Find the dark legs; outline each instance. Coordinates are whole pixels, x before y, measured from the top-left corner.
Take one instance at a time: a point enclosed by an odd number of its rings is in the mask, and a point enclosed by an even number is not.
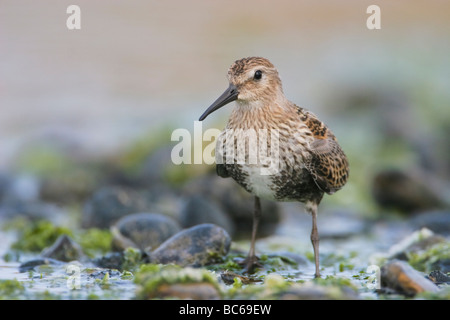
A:
[[[247,258],[243,262],[245,266],[244,268],[244,272],[251,273],[253,272],[255,267],[258,266],[258,258],[256,257],[255,250],[255,246],[256,236],[260,218],[261,216],[261,206],[259,197],[255,196],[254,208],[253,221],[252,233],[250,250],[249,251]]]
[[[255,196],[254,208],[252,233],[250,249],[247,258],[243,262],[244,268],[244,272],[251,273],[253,272],[255,267],[259,266],[258,259],[255,253],[255,244],[257,231],[261,214],[261,206],[259,197]],[[306,205],[306,210],[311,214],[312,218],[311,242],[313,246],[315,261],[315,277],[318,278],[320,277],[319,259],[319,236],[317,226],[317,215],[318,203],[314,202],[308,202]]]
[[[315,277],[318,278],[320,277],[319,264],[319,236],[317,226],[317,209],[318,205],[315,203],[308,203],[306,207],[307,211],[312,215],[312,222],[311,241],[313,246],[315,261]]]

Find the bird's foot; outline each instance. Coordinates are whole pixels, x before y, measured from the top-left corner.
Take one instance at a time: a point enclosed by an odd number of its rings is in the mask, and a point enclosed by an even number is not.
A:
[[[259,258],[255,255],[251,256],[247,256],[247,258],[236,261],[239,265],[243,266],[243,273],[251,274],[254,273],[256,268],[262,268],[262,264],[259,262]]]

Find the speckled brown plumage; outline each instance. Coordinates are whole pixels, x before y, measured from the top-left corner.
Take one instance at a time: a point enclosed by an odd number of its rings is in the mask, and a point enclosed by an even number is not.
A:
[[[217,140],[216,157],[218,175],[222,177],[231,177],[249,192],[255,195],[255,221],[252,237],[252,243],[247,262],[246,270],[252,270],[256,262],[254,251],[254,242],[259,216],[259,197],[277,201],[299,201],[305,203],[306,210],[312,215],[313,223],[311,238],[316,258],[316,276],[319,276],[318,249],[318,235],[316,223],[317,208],[324,194],[332,194],[343,187],[348,179],[349,171],[348,161],[331,130],[312,113],[290,102],[284,95],[278,72],[269,60],[259,57],[251,57],[236,61],[228,70],[229,89],[200,117],[201,121],[208,115],[229,102],[236,100],[236,106],[232,111],[226,127]],[[270,164],[264,162],[259,155],[256,164],[248,161],[258,146],[253,145],[249,142],[245,146],[245,163],[237,163],[237,149],[226,149],[227,142],[240,142],[248,140],[248,132],[255,132],[259,142],[263,137],[267,138],[267,153],[272,156]],[[270,174],[261,174],[261,170],[269,167],[274,163],[278,164],[276,170]],[[276,146],[271,139],[276,136]],[[227,155],[228,151],[231,156],[231,163]],[[261,133],[269,133],[265,136]]]

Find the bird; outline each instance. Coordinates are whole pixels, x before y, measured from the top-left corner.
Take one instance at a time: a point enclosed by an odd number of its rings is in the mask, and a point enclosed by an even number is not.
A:
[[[206,110],[198,120],[203,121],[207,116],[233,101],[235,105],[232,110],[225,128],[216,138],[215,158],[217,175],[224,178],[232,178],[248,192],[254,196],[253,223],[250,248],[247,257],[242,261],[244,273],[254,273],[257,268],[261,266],[255,251],[255,244],[259,221],[261,216],[261,198],[279,202],[296,201],[303,203],[305,210],[312,216],[312,227],[310,237],[314,254],[315,270],[314,277],[320,277],[319,250],[319,235],[317,225],[318,207],[324,194],[333,194],[345,185],[349,176],[349,164],[346,156],[331,130],[311,112],[293,103],[285,97],[280,77],[276,68],[268,59],[261,57],[247,57],[235,61],[230,67],[227,76],[230,86]],[[251,137],[256,137],[257,143],[251,143]],[[240,142],[241,148],[236,147]]]

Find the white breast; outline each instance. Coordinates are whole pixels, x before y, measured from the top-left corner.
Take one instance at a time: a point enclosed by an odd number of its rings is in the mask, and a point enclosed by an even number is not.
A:
[[[275,200],[275,189],[273,183],[272,176],[270,175],[261,174],[261,168],[256,166],[250,166],[244,165],[241,170],[247,174],[246,182],[249,189],[251,189],[251,193],[261,198],[271,200]]]

